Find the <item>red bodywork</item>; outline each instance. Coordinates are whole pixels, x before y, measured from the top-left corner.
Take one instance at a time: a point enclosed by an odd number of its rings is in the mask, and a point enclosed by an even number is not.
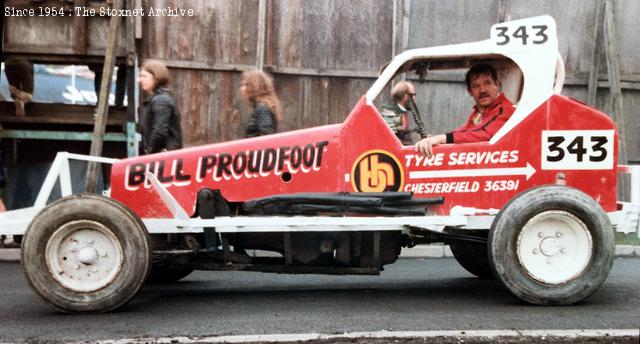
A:
[[[344,123],[191,148],[122,160],[113,165],[111,197],[124,203],[143,218],[167,218],[172,216],[144,175],[145,169],[153,172],[189,215],[195,212],[197,193],[202,188],[218,189],[228,202],[240,202],[271,195],[307,192],[413,191],[415,198],[443,196],[446,202],[432,211],[437,214],[446,216],[455,205],[485,209],[502,207],[517,194],[532,187],[559,182],[580,189],[598,201],[605,211],[616,210],[617,180],[616,172],[618,139],[614,123],[605,114],[564,96],[554,95],[494,144],[486,142],[437,146],[434,151],[436,157],[425,164],[424,158],[416,154],[413,146],[403,146],[383,121],[376,108],[361,98]],[[593,155],[613,154],[605,169],[542,168],[543,131],[610,131],[613,143],[610,151]],[[570,149],[586,161],[588,156],[581,154],[579,145]],[[532,173],[531,167],[536,172],[527,179],[526,172]]]

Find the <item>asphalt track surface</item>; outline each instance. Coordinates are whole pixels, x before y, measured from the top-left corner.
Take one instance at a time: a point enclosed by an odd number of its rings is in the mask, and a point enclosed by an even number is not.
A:
[[[22,274],[19,262],[0,262],[0,289],[4,295],[0,299],[0,342],[70,342],[176,337],[315,333],[332,334],[377,331],[567,330],[584,329],[637,329],[640,325],[640,258],[618,258],[606,283],[592,296],[578,305],[563,307],[542,307],[523,304],[494,281],[474,278],[451,259],[403,259],[387,267],[381,276],[340,276],[284,275],[242,272],[196,272],[181,282],[163,286],[147,285],[129,304],[119,311],[101,315],[73,315],[61,314],[41,300],[29,287]]]

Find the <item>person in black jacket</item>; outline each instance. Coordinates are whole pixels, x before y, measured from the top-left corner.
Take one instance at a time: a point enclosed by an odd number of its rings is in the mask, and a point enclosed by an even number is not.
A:
[[[167,87],[170,79],[167,67],[162,63],[156,60],[145,60],[142,65],[140,73],[140,84],[143,91],[150,96],[143,104],[142,130],[143,150],[145,154],[150,154],[170,150],[179,149],[183,147],[181,130],[180,115],[175,101]]]
[[[242,74],[242,82],[240,90],[241,96],[253,106],[253,111],[245,129],[245,137],[252,137],[272,134],[277,131],[278,124],[282,119],[282,111],[280,103],[274,88],[272,78],[267,74],[261,71],[255,70],[247,71]]]

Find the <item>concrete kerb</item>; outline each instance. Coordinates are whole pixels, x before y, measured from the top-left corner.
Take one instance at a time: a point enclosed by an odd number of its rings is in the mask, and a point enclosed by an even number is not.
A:
[[[447,258],[453,257],[449,245],[419,245],[409,249],[403,249],[400,258],[411,259]],[[640,257],[640,246],[628,245],[617,245],[615,251],[616,257]],[[0,261],[20,261],[20,248],[0,248]],[[274,256],[274,255],[264,251],[255,251],[255,256]]]
[[[18,248],[0,248],[0,261],[19,261],[20,259],[20,249]]]
[[[488,343],[505,342],[521,344],[540,343],[633,343],[637,343],[640,336],[639,329],[589,329],[577,330],[492,330],[408,331],[357,332],[340,334],[325,334],[311,333],[289,334],[239,335],[200,337],[177,337],[133,338],[100,341],[95,343],[104,344],[136,344],[157,343],[168,344],[172,343],[183,344],[212,344],[235,343],[242,344],[265,343],[307,343],[311,344],[330,343],[346,344],[361,343],[375,344],[380,343],[453,343]],[[85,342],[73,343],[80,344]]]

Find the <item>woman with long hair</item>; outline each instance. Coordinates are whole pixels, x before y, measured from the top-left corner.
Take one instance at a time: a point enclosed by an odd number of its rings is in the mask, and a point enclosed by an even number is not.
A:
[[[252,137],[272,134],[277,131],[278,123],[282,121],[282,109],[273,85],[273,79],[267,74],[258,70],[247,71],[242,74],[242,82],[240,90],[241,96],[254,108],[245,130],[245,137]]]
[[[162,62],[155,60],[145,60],[141,67],[139,78],[141,89],[150,97],[143,102],[144,108],[142,122],[142,127],[143,149],[145,154],[150,154],[170,150],[182,148],[182,140],[180,116],[176,103],[168,88],[170,77],[168,69]]]

